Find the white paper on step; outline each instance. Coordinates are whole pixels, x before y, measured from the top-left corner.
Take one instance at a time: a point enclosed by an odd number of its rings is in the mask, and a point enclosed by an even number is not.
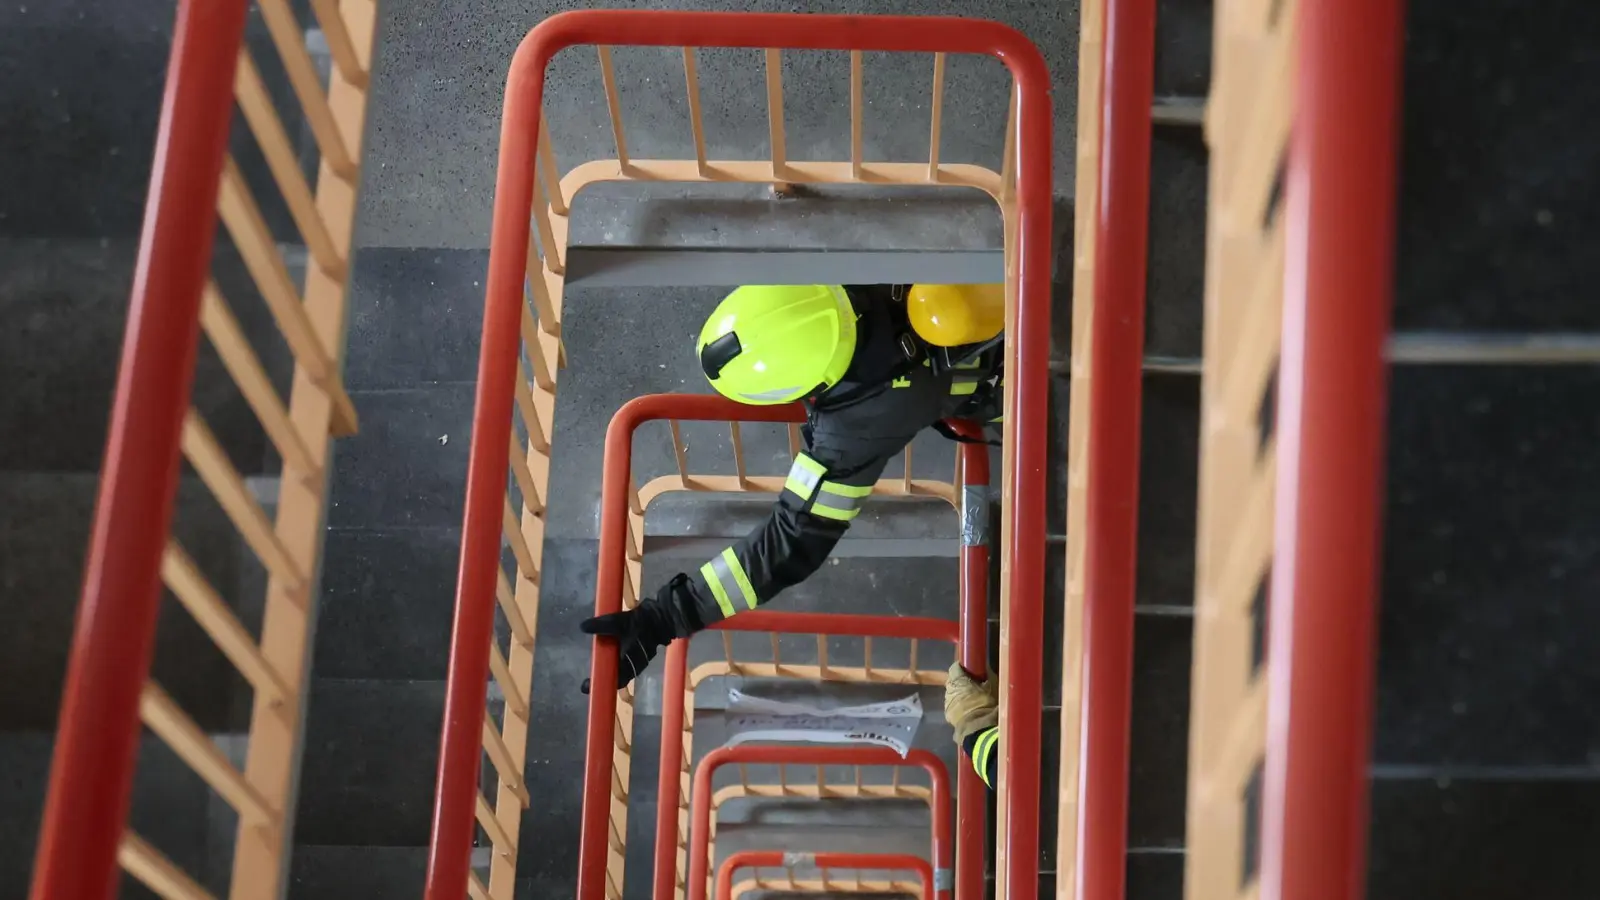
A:
[[[726,716],[730,735],[725,744],[791,742],[836,744],[861,743],[889,747],[905,758],[912,744],[923,713],[920,697],[914,693],[900,699],[864,705],[831,707],[753,696],[741,689],[731,688]]]

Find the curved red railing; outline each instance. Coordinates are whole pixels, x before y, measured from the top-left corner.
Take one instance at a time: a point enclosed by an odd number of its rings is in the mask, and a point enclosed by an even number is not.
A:
[[[938,17],[895,17],[584,9],[552,16],[530,31],[513,58],[506,88],[457,594],[428,879],[429,900],[454,900],[467,880],[473,837],[474,799],[481,753],[479,742],[489,671],[489,653],[519,342],[545,69],[556,52],[578,44],[973,53],[992,56],[1007,66],[1014,78],[1017,104],[1015,227],[1016,310],[1007,346],[1013,362],[1007,377],[1006,406],[1014,453],[1005,513],[1012,538],[1007,569],[1010,634],[1000,668],[1010,703],[1024,714],[1008,717],[1001,764],[1009,774],[1006,820],[998,824],[1010,849],[1000,878],[1011,900],[1035,900],[1037,886],[1045,527],[1044,502],[1047,456],[1052,250],[1052,127],[1049,73],[1039,50],[1016,30],[991,21]],[[608,441],[597,606],[602,613],[619,605],[628,454]],[[577,895],[584,900],[603,897],[607,807],[596,799],[610,781],[610,755],[591,754],[586,764]],[[611,728],[612,711],[603,708],[615,690],[615,646],[601,643],[592,660],[590,738]]]
[[[123,347],[73,642],[30,896],[35,900],[111,896],[119,879],[116,858],[128,811],[140,734],[139,699],[151,662],[160,598],[160,565],[169,532],[180,469],[180,433],[189,402],[200,330],[199,309],[215,236],[217,196],[231,124],[234,73],[245,26],[247,3],[179,1]]]
[[[1088,451],[1089,457],[1084,564],[1084,595],[1077,846],[1078,897],[1084,900],[1122,900],[1125,892],[1139,483],[1148,212],[1156,0],[1107,0],[1103,43],[1100,166],[1096,222]]]
[[[800,865],[822,869],[845,868],[915,872],[918,877],[923,900],[933,900],[934,877],[932,868],[927,861],[909,854],[823,853],[788,853],[780,851],[740,851],[729,856],[718,869],[716,884],[715,900],[731,900],[735,873],[741,868],[790,868]]]
[[[1373,712],[1387,374],[1383,345],[1390,331],[1404,5],[1383,0],[1302,0],[1299,11],[1292,123],[1284,184],[1285,258],[1280,384],[1277,422],[1278,466],[1268,659],[1268,695],[1259,876],[1261,897],[1313,900],[1356,900],[1365,894],[1368,778]]]
[[[706,755],[695,769],[691,807],[691,846],[686,900],[706,900],[710,863],[706,837],[710,827],[712,807],[712,781],[718,768],[727,764],[788,764],[830,766],[874,766],[921,768],[930,778],[930,795],[933,867],[947,870],[952,862],[951,801],[947,770],[935,754],[923,749],[911,749],[904,758],[891,748],[874,746],[758,745],[747,744],[719,748]],[[949,900],[951,894],[949,886],[940,887],[935,877],[935,893],[940,900]]]

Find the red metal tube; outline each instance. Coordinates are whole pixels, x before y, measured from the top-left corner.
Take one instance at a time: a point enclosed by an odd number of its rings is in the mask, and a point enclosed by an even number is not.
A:
[[[709,625],[707,629],[746,632],[771,632],[818,635],[876,637],[946,641],[956,643],[959,627],[956,622],[931,618],[825,613],[811,613],[756,609]]]
[[[95,512],[30,896],[35,900],[111,897],[118,882],[116,855],[126,821],[140,735],[139,696],[150,666],[160,598],[159,566],[170,525],[179,471],[180,432],[189,401],[198,340],[200,298],[210,265],[218,189],[231,121],[233,74],[247,14],[243,0],[179,0],[149,189],[98,499]]]
[[[958,486],[962,492],[961,518],[959,660],[964,670],[975,677],[987,678],[988,577],[989,573],[988,522],[989,451],[988,444],[968,443],[958,446]],[[988,789],[972,766],[958,761],[957,789],[956,900],[981,900],[985,893],[984,864]],[[950,420],[951,427],[964,436],[976,439],[983,437],[983,427],[967,420]]]
[[[1286,251],[1277,437],[1278,470],[1271,614],[1269,618],[1267,749],[1264,769],[1260,885],[1263,900],[1354,900],[1364,895],[1368,776],[1371,738],[1387,371],[1382,348],[1390,330],[1403,4],[1374,0],[1307,0],[1299,7],[1293,118],[1284,195]]]
[[[658,774],[656,841],[654,852],[654,897],[673,897],[676,889],[676,879],[681,781],[681,774],[685,766],[683,746],[687,676],[688,640],[675,640],[667,647],[664,662],[663,706]]]
[[[1121,900],[1125,890],[1129,737],[1131,701],[1144,320],[1155,18],[1155,0],[1109,0],[1105,14],[1101,162],[1097,224],[1089,453],[1091,477],[1087,492],[1082,730],[1079,768],[1078,893],[1079,900]]]
[[[791,853],[780,851],[740,851],[729,856],[718,868],[715,900],[731,900],[734,877],[737,871],[744,868],[768,868],[805,866],[823,869],[902,870],[915,872],[920,883],[923,900],[933,900],[933,870],[927,861],[910,854],[825,853]]]
[[[1019,109],[1016,193],[1018,298],[1013,373],[1009,376],[1007,410],[1014,424],[1015,458],[1009,521],[1016,538],[1009,588],[1017,607],[1011,616],[1023,638],[1007,646],[1012,701],[1031,711],[1039,709],[1043,588],[1044,497],[1035,487],[1045,480],[1051,264],[1051,123],[1049,73],[1037,48],[1016,31],[995,22],[939,17],[891,17],[689,12],[653,10],[584,10],[562,13],[539,24],[521,43],[512,62],[505,97],[480,369],[463,536],[463,549],[428,881],[429,900],[453,899],[465,882],[472,835],[472,806],[493,600],[494,567],[498,560],[497,516],[504,485],[523,278],[532,201],[533,168],[546,66],[557,51],[576,44],[745,47],[970,53],[991,55],[1007,65],[1016,80]],[[1013,847],[1005,882],[1012,900],[1035,900],[1037,887],[1039,716],[1014,717],[1005,739],[1003,765],[1018,776],[1006,830]],[[585,763],[585,806],[580,827],[579,898],[595,900],[603,896],[611,754],[596,752]],[[623,506],[628,453],[615,454],[608,434],[597,607],[602,612],[619,603]],[[601,746],[614,713],[615,645],[599,644],[591,671],[590,747]]]
[[[709,834],[712,802],[712,783],[716,770],[729,763],[823,765],[867,765],[922,768],[928,775],[931,783],[932,855],[938,869],[949,869],[951,862],[950,795],[947,772],[939,758],[927,750],[913,749],[904,758],[888,747],[865,746],[768,745],[745,744],[715,749],[701,761],[695,772],[691,810],[690,860],[686,900],[706,900],[710,861],[705,836]],[[942,900],[950,900],[949,888],[939,888],[935,894]]]

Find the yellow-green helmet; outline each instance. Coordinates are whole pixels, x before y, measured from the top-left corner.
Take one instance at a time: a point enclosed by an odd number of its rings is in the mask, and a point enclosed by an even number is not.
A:
[[[846,293],[840,285],[748,285],[737,288],[722,301],[708,319],[699,338],[697,352],[705,375],[718,393],[742,403],[769,405],[791,402],[838,383],[848,369],[856,344],[856,316]]]

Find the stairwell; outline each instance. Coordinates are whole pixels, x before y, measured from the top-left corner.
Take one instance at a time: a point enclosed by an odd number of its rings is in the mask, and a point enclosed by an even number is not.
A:
[[[554,6],[383,3],[345,378],[362,416],[362,433],[337,445],[288,895],[302,898],[416,896],[425,867],[476,365],[501,84],[514,43]],[[1592,896],[1600,880],[1592,863],[1600,734],[1589,700],[1600,683],[1591,597],[1600,585],[1600,551],[1589,520],[1600,486],[1589,449],[1600,435],[1593,357],[1586,366],[1397,365],[1392,375],[1369,897]],[[0,355],[0,611],[0,897],[23,896],[49,755],[165,60],[169,12],[79,1],[0,10],[0,63],[19,75],[0,89],[0,116],[23,138],[0,144],[0,299],[7,323]],[[982,203],[827,192],[783,201],[743,189],[596,193],[578,205],[565,336],[572,362],[560,400],[526,778],[535,802],[523,818],[518,897],[572,895],[589,645],[575,630],[593,600],[599,450],[606,421],[639,392],[700,389],[688,344],[720,289],[768,266],[817,267],[820,280],[894,280],[927,271],[975,272],[998,263],[999,221]],[[1544,331],[1597,334],[1593,140],[1582,114],[1596,103],[1596,14],[1570,1],[1535,16],[1508,3],[1409,4],[1396,331],[1432,337]],[[1150,249],[1129,829],[1128,896],[1154,900],[1182,895],[1199,420],[1200,352],[1207,152],[1184,101],[1208,90],[1212,4],[1200,0],[1163,0],[1158,11],[1156,98],[1167,111],[1153,133]],[[833,564],[779,601],[785,608],[861,611],[861,597],[899,613],[954,617],[955,523],[933,506],[884,505],[865,514]],[[154,739],[145,740],[131,821],[216,892],[225,889],[234,815]],[[1046,52],[1057,86],[1056,460],[1064,457],[1077,5],[1005,2],[981,13],[1019,26]],[[248,719],[243,682],[179,610],[164,615],[155,675],[224,748]],[[652,585],[748,528],[751,505],[693,499],[651,518],[645,581]],[[684,156],[673,63],[618,54],[631,140]],[[256,597],[262,575],[201,488],[180,491],[179,535],[213,581]],[[595,83],[560,59],[550,118],[564,165],[609,154],[609,128]],[[876,77],[869,58],[869,103],[884,132],[868,134],[868,156],[915,156],[925,137],[922,73]],[[637,724],[627,897],[647,897],[656,744],[646,687]],[[701,72],[733,126],[716,137],[725,156],[762,157],[766,130],[758,104],[738,105],[734,56]],[[234,395],[197,400],[247,475],[276,473],[277,465]],[[844,81],[790,96],[792,138],[848,134]],[[995,72],[969,71],[971,145],[946,145],[949,157],[997,155],[1004,102],[980,101]],[[1062,623],[1055,603],[1047,633],[1044,794],[1056,793]],[[878,823],[855,808],[821,820],[747,808],[780,841]],[[1064,468],[1050,485],[1050,597],[1063,593]],[[948,478],[950,446],[929,435],[912,450],[917,472]],[[726,433],[689,434],[690,453],[726,468]],[[1041,838],[1041,896],[1063,866],[1049,821]],[[947,731],[931,713],[918,742],[953,759]],[[670,470],[670,445],[640,439],[641,466]],[[954,6],[884,3],[868,12],[967,12]],[[849,155],[820,140],[806,149],[820,159]],[[228,384],[204,358],[198,384]],[[223,249],[217,270],[248,280]],[[269,504],[276,487],[264,476],[251,482]],[[651,78],[661,97],[628,89]]]

